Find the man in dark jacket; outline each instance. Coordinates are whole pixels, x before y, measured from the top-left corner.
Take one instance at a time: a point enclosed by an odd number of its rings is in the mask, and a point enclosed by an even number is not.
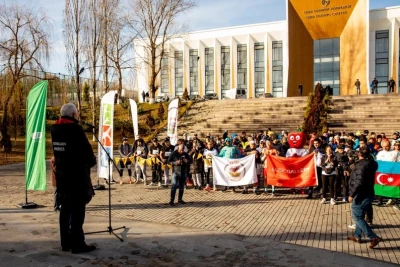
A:
[[[96,165],[96,159],[91,146],[82,128],[78,123],[78,112],[74,104],[69,103],[62,106],[61,111],[61,118],[51,128],[52,143],[55,160],[56,171],[55,175],[56,179],[57,195],[58,200],[61,206],[59,220],[62,251],[72,250],[72,253],[81,253],[93,251],[97,248],[93,245],[87,245],[84,238],[83,225],[85,217],[85,208],[92,198],[94,194],[90,176],[90,168]]]
[[[359,160],[356,164],[354,169],[351,173],[349,187],[349,202],[352,203],[352,216],[356,224],[354,235],[348,237],[348,239],[361,244],[361,234],[364,233],[370,240],[370,244],[369,248],[374,248],[378,243],[382,241],[382,238],[378,237],[364,219],[368,205],[370,205],[374,198],[374,194],[375,174],[378,167],[377,163],[373,160],[369,160],[370,150],[364,146],[359,148],[358,154]]]
[[[184,187],[187,176],[188,168],[192,162],[191,158],[184,150],[184,145],[180,144],[176,150],[169,156],[168,160],[168,164],[171,164],[173,168],[172,178],[171,197],[169,204],[173,207],[177,188],[179,188],[178,203],[185,204],[183,200]]]

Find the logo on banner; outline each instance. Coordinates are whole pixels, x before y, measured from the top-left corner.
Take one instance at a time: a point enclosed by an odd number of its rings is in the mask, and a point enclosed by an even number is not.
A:
[[[36,141],[37,141],[42,138],[42,132],[33,132],[32,135],[32,139]]]
[[[330,3],[330,0],[322,0],[322,2],[321,2],[323,6],[327,7]]]
[[[224,171],[229,180],[235,182],[239,181],[245,176],[246,172],[245,166],[238,161],[232,161],[228,164],[224,166]]]

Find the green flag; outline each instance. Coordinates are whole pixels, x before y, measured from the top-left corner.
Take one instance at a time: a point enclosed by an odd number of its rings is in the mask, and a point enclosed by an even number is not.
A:
[[[26,119],[26,147],[25,152],[26,164],[25,173],[27,190],[46,190],[46,162],[45,158],[46,154],[46,137],[45,132],[47,91],[48,82],[47,80],[38,83],[31,89],[27,98]]]

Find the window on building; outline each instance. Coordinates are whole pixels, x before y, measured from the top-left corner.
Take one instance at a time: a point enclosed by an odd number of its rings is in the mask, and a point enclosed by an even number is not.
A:
[[[321,83],[323,87],[330,86],[333,90],[333,95],[340,95],[340,38],[333,38],[331,39],[322,39],[314,41],[314,85]]]
[[[378,93],[388,93],[388,88],[387,83],[389,79],[389,30],[383,31],[376,31],[375,50],[375,77],[378,81]]]
[[[184,90],[183,85],[183,52],[181,51],[175,51],[175,94],[176,96],[180,96],[183,95]]]
[[[205,48],[205,94],[213,93],[215,92],[214,83],[214,48]]]
[[[168,55],[164,55],[161,62],[161,73],[160,92],[162,95],[167,94],[169,94],[169,80],[168,61]]]
[[[264,43],[255,43],[255,92],[256,96],[259,94],[265,93],[265,56]]]
[[[237,84],[238,94],[240,95],[247,92],[247,45],[238,45],[237,48],[237,62],[238,60],[237,69]]]
[[[283,97],[283,48],[282,41],[273,41],[272,44],[272,93],[274,97]]]
[[[225,95],[227,90],[231,89],[230,80],[230,47],[226,46],[222,46],[224,47],[221,47],[221,93],[222,99]]]
[[[198,50],[191,49],[189,52],[189,58],[190,86],[190,90],[189,95],[197,95],[199,94],[198,89]]]

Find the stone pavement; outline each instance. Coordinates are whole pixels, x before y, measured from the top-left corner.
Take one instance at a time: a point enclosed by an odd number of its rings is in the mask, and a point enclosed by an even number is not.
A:
[[[378,235],[383,237],[385,241],[372,250],[368,248],[368,243],[358,244],[345,240],[353,232],[347,227],[351,222],[349,204],[339,203],[335,206],[320,203],[318,199],[306,200],[302,194],[294,195],[281,190],[279,197],[251,194],[245,195],[229,192],[207,192],[191,189],[185,191],[184,199],[188,204],[169,207],[169,190],[137,184],[112,185],[112,220],[114,228],[125,225],[127,229],[117,231],[127,240],[121,244],[114,236],[107,234],[87,235],[88,242],[96,242],[101,249],[94,253],[77,256],[58,252],[58,236],[57,215],[51,211],[52,203],[52,191],[51,187],[45,192],[30,191],[28,199],[46,207],[34,210],[15,209],[14,191],[19,187],[21,191],[18,196],[24,199],[23,185],[24,181],[23,166],[0,166],[0,191],[2,198],[0,210],[0,257],[9,259],[9,262],[32,261],[32,265],[23,266],[47,266],[58,258],[51,266],[65,266],[68,261],[77,262],[82,266],[90,265],[113,266],[139,265],[148,266],[255,266],[370,266],[384,266],[391,263],[396,265],[400,263],[400,228],[399,223],[400,213],[391,207],[375,207],[374,229]],[[88,216],[85,225],[85,231],[106,230],[108,225],[108,191],[98,191],[87,209]]]

